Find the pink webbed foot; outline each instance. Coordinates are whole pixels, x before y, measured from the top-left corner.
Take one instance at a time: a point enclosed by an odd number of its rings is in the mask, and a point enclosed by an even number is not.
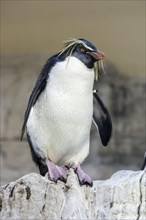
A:
[[[75,173],[77,174],[79,181],[80,184],[83,185],[87,185],[91,187],[93,186],[93,182],[91,178],[86,174],[84,172],[81,168],[79,164],[75,169]]]
[[[51,161],[47,159],[46,160],[46,165],[47,165],[50,178],[52,181],[57,182],[59,180],[64,182],[65,184],[67,180],[67,171],[65,166],[60,167],[56,165]]]

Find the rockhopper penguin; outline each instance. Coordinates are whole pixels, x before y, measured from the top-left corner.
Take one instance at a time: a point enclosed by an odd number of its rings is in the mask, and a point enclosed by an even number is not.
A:
[[[48,59],[40,74],[29,99],[28,105],[25,113],[24,122],[22,129],[21,140],[23,137],[26,126],[27,137],[34,162],[38,165],[40,172],[43,177],[48,171],[51,180],[57,182],[58,179],[66,183],[67,179],[67,169],[72,167],[77,175],[81,185],[85,184],[91,186],[93,184],[91,179],[88,175],[84,173],[80,166],[89,153],[89,145],[91,124],[94,123],[99,131],[102,143],[105,147],[107,145],[111,135],[112,129],[112,125],[110,116],[106,108],[99,97],[96,91],[93,90],[94,79],[98,76],[97,68],[99,63],[103,60],[105,56],[104,53],[96,49],[95,45],[84,39],[70,39],[64,43],[64,47],[61,51]]]

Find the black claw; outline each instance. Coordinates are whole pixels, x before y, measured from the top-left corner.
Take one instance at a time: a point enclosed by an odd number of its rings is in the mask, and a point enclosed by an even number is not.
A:
[[[92,187],[93,187],[93,180],[90,184],[89,182],[89,186]]]
[[[79,181],[80,185],[84,185],[92,187],[93,185],[93,181],[90,182],[85,179],[83,179],[81,180],[77,174]]]
[[[49,174],[48,175],[48,179],[56,183],[57,183],[57,180],[59,179],[51,178]]]
[[[67,179],[61,176],[62,177],[60,177],[57,179],[65,183],[67,182]]]
[[[93,181],[89,182],[88,182],[85,180],[81,181],[79,180],[80,185],[84,185],[92,187],[93,185]]]
[[[52,179],[53,182],[57,183],[58,179],[56,180],[57,179]]]
[[[56,179],[53,178],[53,179],[51,179],[53,182],[57,183],[58,180],[62,181],[62,182],[66,183],[67,182],[67,179],[62,176],[60,176]],[[50,177],[50,176],[49,176]],[[50,178],[49,178],[50,179]]]

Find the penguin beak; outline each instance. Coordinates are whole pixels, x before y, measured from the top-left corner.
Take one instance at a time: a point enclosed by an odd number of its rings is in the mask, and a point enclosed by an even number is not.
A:
[[[97,51],[99,50],[95,51],[92,51],[88,53],[97,61],[102,60],[105,58],[105,54],[101,51]]]

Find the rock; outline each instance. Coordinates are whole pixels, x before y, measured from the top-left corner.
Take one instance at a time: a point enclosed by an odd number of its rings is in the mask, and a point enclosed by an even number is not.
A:
[[[138,220],[142,220],[146,217],[145,198],[146,175],[145,171],[129,171],[127,170],[119,171],[113,175],[110,179],[103,181],[94,181],[93,188],[79,185],[77,177],[71,168],[68,176],[68,180],[66,184],[58,181],[57,184],[52,182],[45,177],[40,176],[39,174],[33,173],[28,174],[17,180],[1,187],[1,197],[0,201],[1,217],[2,220],[33,219],[52,219],[100,219],[125,220],[123,219],[132,220],[136,219]]]

